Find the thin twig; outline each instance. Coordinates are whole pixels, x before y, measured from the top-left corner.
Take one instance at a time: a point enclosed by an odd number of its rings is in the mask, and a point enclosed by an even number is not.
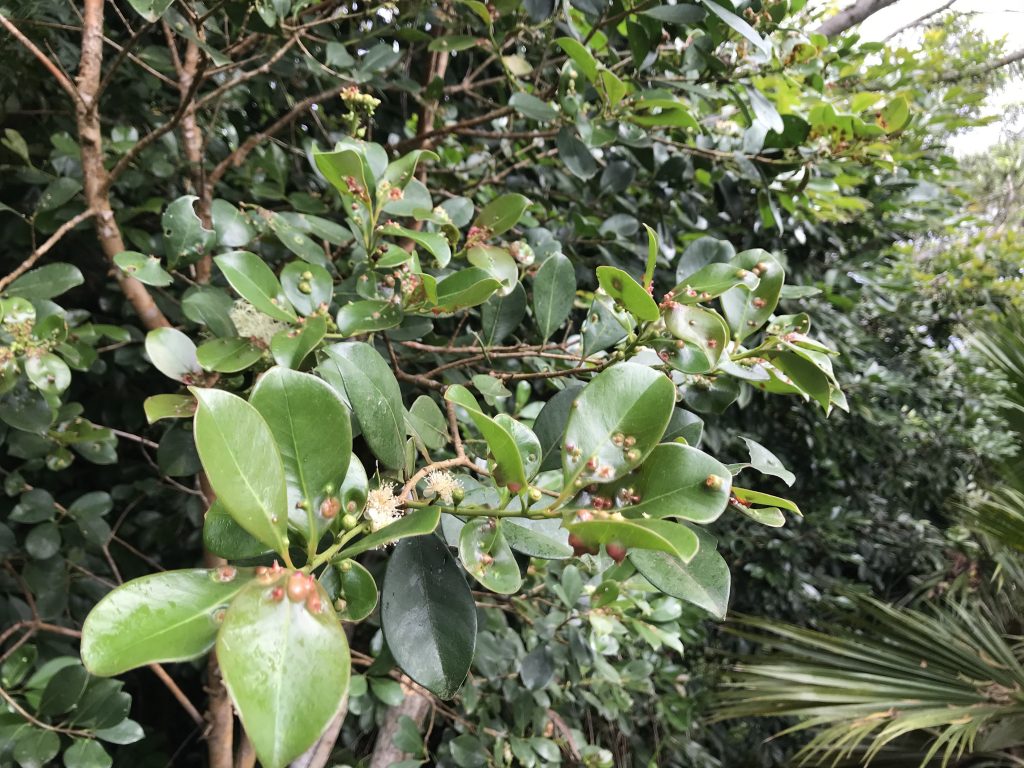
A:
[[[62,89],[75,101],[81,101],[81,96],[73,83],[50,58],[17,28],[4,14],[0,13],[0,24],[34,56],[54,77]]]
[[[66,234],[79,224],[94,216],[96,212],[93,208],[89,208],[70,219],[59,227],[49,238],[32,252],[18,267],[0,279],[0,291],[27,271],[43,256]]]

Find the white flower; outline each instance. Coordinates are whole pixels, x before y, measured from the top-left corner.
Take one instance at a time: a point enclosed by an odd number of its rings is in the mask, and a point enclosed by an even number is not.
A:
[[[399,519],[400,515],[398,508],[401,501],[394,493],[395,483],[388,482],[383,484],[378,488],[369,492],[363,514],[370,524],[371,531],[377,531],[389,525]]]
[[[460,480],[450,473],[445,471],[432,471],[426,478],[425,496],[429,497],[438,496],[444,503],[449,505],[453,503],[453,494],[457,489],[461,489],[462,485]]]
[[[289,326],[262,313],[247,301],[237,300],[229,313],[230,318],[240,336],[257,340],[268,346],[276,333]]]

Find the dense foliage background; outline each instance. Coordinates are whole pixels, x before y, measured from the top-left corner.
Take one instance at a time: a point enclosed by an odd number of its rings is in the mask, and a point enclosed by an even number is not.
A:
[[[767,394],[732,377],[686,373],[683,403],[704,425],[680,434],[723,462],[760,464],[744,437],[768,448],[787,469],[759,476],[756,487],[799,505],[782,527],[760,525],[734,507],[710,527],[733,576],[727,624],[711,619],[708,603],[665,594],[618,568],[606,551],[564,560],[518,559],[523,587],[513,595],[473,583],[478,628],[470,675],[453,700],[440,700],[402,674],[383,641],[379,611],[345,627],[354,663],[345,716],[296,765],[654,765],[677,766],[792,765],[796,752],[858,763],[870,748],[890,764],[1019,765],[1024,704],[1020,621],[1024,503],[1017,470],[1021,392],[1020,136],[982,155],[956,160],[947,147],[956,134],[983,121],[984,98],[1013,74],[1021,56],[982,36],[950,4],[882,44],[859,39],[853,19],[797,0],[690,2],[386,2],[10,2],[0,9],[2,114],[0,426],[4,499],[0,500],[0,765],[253,765],[256,757],[207,658],[95,678],[78,662],[80,629],[91,608],[116,584],[159,571],[220,564],[207,513],[212,498],[186,417],[194,406],[180,382],[243,392],[272,363],[310,370],[315,360],[274,343],[282,321],[236,301],[242,289],[214,257],[246,248],[282,277],[298,259],[328,271],[326,333],[377,342],[402,385],[410,433],[396,464],[448,445],[447,419],[415,398],[466,383],[494,410],[535,426],[575,363],[529,356],[539,340],[584,357],[636,346],[598,290],[597,267],[618,267],[641,281],[653,236],[656,300],[702,266],[757,247],[774,256],[787,273],[777,315],[808,313],[813,336],[840,354],[831,362],[848,407],[815,377],[801,394]],[[506,262],[473,263],[491,292],[433,314],[386,315],[397,276],[366,288],[367,258],[349,186],[333,184],[314,153],[354,139],[379,144],[389,161],[427,149],[392,210],[408,219],[391,246],[441,267],[437,239],[471,238],[489,204],[515,193],[528,199],[507,227],[488,227],[512,261],[508,296],[494,295]],[[192,370],[154,340],[168,326],[206,348]],[[353,447],[376,488],[379,457],[367,435]],[[391,551],[381,548],[359,558],[380,585]],[[539,290],[568,285],[568,300],[542,304]],[[289,301],[311,295],[297,271]]]

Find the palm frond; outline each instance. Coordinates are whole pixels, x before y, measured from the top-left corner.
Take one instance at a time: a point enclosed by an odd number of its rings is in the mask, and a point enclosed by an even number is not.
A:
[[[1008,718],[1024,716],[1024,672],[1020,648],[1011,644],[998,620],[983,610],[948,604],[930,613],[892,607],[868,598],[857,598],[858,618],[853,625],[838,624],[825,633],[758,619],[744,619],[734,632],[761,645],[759,656],[740,665],[720,700],[715,719],[760,716],[800,718],[785,733],[808,731],[813,735],[798,755],[802,762],[838,762],[856,755],[869,762],[895,741],[912,734],[926,737],[929,745],[918,763],[923,766],[937,756],[943,766],[975,750],[980,737]]]

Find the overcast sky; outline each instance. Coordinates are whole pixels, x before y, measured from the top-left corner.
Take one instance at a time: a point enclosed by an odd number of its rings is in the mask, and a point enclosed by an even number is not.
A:
[[[976,12],[975,25],[991,38],[1006,37],[1007,52],[1024,48],[1024,0],[958,0],[951,9],[966,12]],[[943,4],[944,0],[900,0],[893,5],[869,17],[859,28],[863,36],[873,40],[880,40],[899,28]],[[1000,133],[999,124],[976,129],[954,140],[954,149],[959,153],[976,152],[997,141]],[[1024,79],[1017,78],[1001,93],[993,96],[988,111],[993,114],[1001,114],[1003,106],[1009,103],[1024,102]],[[850,2],[841,2],[844,8]]]

